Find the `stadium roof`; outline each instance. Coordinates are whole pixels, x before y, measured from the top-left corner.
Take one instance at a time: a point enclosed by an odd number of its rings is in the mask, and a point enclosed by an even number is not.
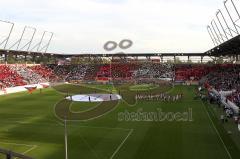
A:
[[[32,52],[25,51],[9,50],[0,50],[0,54],[10,53],[16,55],[31,55],[42,56],[40,55],[49,56],[66,57],[73,57],[77,56],[82,57],[90,57],[88,56],[94,57],[92,56],[100,57],[104,57],[121,56],[140,57],[158,56],[206,56],[206,54],[200,53],[113,53],[109,54],[99,53],[88,53],[70,54],[66,54],[50,53]]]
[[[235,37],[211,49],[204,53],[210,56],[214,56],[218,57],[219,56],[236,55],[240,55],[240,35],[239,35]]]
[[[215,57],[231,55],[240,55],[240,35],[237,36],[209,50],[204,53],[113,53],[109,54],[101,53],[89,53],[69,54],[48,53],[36,52],[23,51],[15,50],[0,50],[0,55],[2,54],[6,54],[10,53],[16,55],[26,55],[43,56],[41,55],[48,56],[52,56],[61,58],[80,57],[108,57],[117,56],[121,57],[122,56],[137,57],[141,57],[160,56],[168,57],[177,56],[215,56]]]
[[[141,57],[158,56],[203,56],[203,53],[115,53],[113,54],[65,54],[62,56],[69,56],[67,57],[78,56],[84,57],[91,56],[104,57],[121,56],[137,57]]]

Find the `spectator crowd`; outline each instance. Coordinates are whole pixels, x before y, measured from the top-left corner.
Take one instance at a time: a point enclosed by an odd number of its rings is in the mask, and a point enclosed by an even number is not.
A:
[[[238,106],[240,107],[240,65],[233,65],[227,64],[229,65],[218,65],[218,67],[216,67],[214,71],[210,72],[206,77],[209,84],[210,85],[218,91],[232,91],[233,93],[228,96],[227,95],[227,100],[229,100],[233,102]]]
[[[100,80],[104,81],[113,80],[118,80],[122,81],[127,80],[136,80],[140,79],[144,81],[147,79],[165,79],[163,78],[175,79],[175,81],[182,80],[200,80],[204,78],[206,79],[208,83],[218,91],[233,91],[233,93],[226,98],[240,106],[240,65],[223,64],[221,65],[180,65],[164,64],[147,62],[145,63],[123,63],[101,64],[90,64],[68,65],[35,65],[31,66],[21,65],[0,65],[0,89],[11,87],[33,84],[48,82],[62,82],[81,81]]]

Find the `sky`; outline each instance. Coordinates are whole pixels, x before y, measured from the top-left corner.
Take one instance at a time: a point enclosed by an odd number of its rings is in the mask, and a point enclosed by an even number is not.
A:
[[[9,0],[0,2],[0,19],[10,21],[16,23],[8,45],[9,49],[20,37],[23,30],[24,26],[29,26],[37,28],[37,32],[33,42],[32,47],[39,42],[44,31],[55,32],[50,46],[48,52],[59,53],[108,53],[103,49],[103,45],[109,40],[119,42],[123,39],[131,39],[133,42],[133,46],[127,50],[122,50],[118,48],[109,53],[118,52],[138,52],[142,53],[165,52],[204,52],[213,47],[213,44],[208,34],[206,27],[214,17],[218,8],[223,9],[223,5],[222,0]],[[6,38],[9,28],[9,24],[0,23],[0,40]],[[20,48],[24,46],[31,37],[33,30],[27,29],[24,35]],[[46,34],[42,47],[47,43],[50,34]]]

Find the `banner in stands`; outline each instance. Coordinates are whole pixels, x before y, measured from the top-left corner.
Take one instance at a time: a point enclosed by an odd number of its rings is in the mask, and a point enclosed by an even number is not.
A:
[[[21,92],[28,90],[28,91],[30,90],[34,91],[34,87],[36,91],[36,89],[46,88],[49,87],[49,83],[40,83],[42,84],[37,84],[29,85],[21,86],[6,88],[0,89],[0,95],[2,95]]]

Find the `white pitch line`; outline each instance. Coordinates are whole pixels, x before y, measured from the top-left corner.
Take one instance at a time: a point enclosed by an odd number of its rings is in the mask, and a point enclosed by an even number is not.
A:
[[[0,143],[5,144],[11,145],[22,146],[30,147],[30,148],[22,153],[24,155],[29,152],[38,147],[37,145],[32,145],[22,144],[7,142],[0,142]],[[13,158],[16,159],[18,158]]]
[[[131,134],[132,134],[133,130],[134,129],[131,129],[127,136],[125,138],[114,152],[110,158],[111,159],[115,158],[114,157],[121,148]]]
[[[75,127],[80,127],[87,128],[100,129],[105,129],[114,130],[118,130],[131,131],[132,129],[119,128],[115,127],[117,128],[106,127],[102,127],[88,126],[74,125],[70,125],[70,127],[74,126]]]
[[[23,146],[32,147],[37,145],[33,145],[21,144],[16,143],[4,142],[0,142],[0,143],[4,144],[13,145],[19,146]]]
[[[29,149],[22,153],[23,154],[25,154],[35,149],[36,147],[37,149],[37,145],[34,145],[33,147]]]
[[[97,159],[99,159],[99,157],[92,147],[91,147],[89,143],[88,145],[88,142],[83,138],[85,137],[81,137],[80,135],[80,137],[84,142],[87,146]]]
[[[38,145],[33,145],[31,148],[22,153],[24,155],[29,152],[38,147],[36,146]],[[17,157],[13,158],[16,159],[17,159]]]
[[[62,126],[64,126],[64,123],[61,122],[57,120],[51,120]]]
[[[224,148],[228,155],[230,159],[232,159],[232,157],[225,144],[221,136],[220,135],[219,131],[217,130],[208,112],[205,106],[201,100],[201,102],[204,108],[207,113],[208,117],[211,122],[211,123],[217,134],[224,147]]]

